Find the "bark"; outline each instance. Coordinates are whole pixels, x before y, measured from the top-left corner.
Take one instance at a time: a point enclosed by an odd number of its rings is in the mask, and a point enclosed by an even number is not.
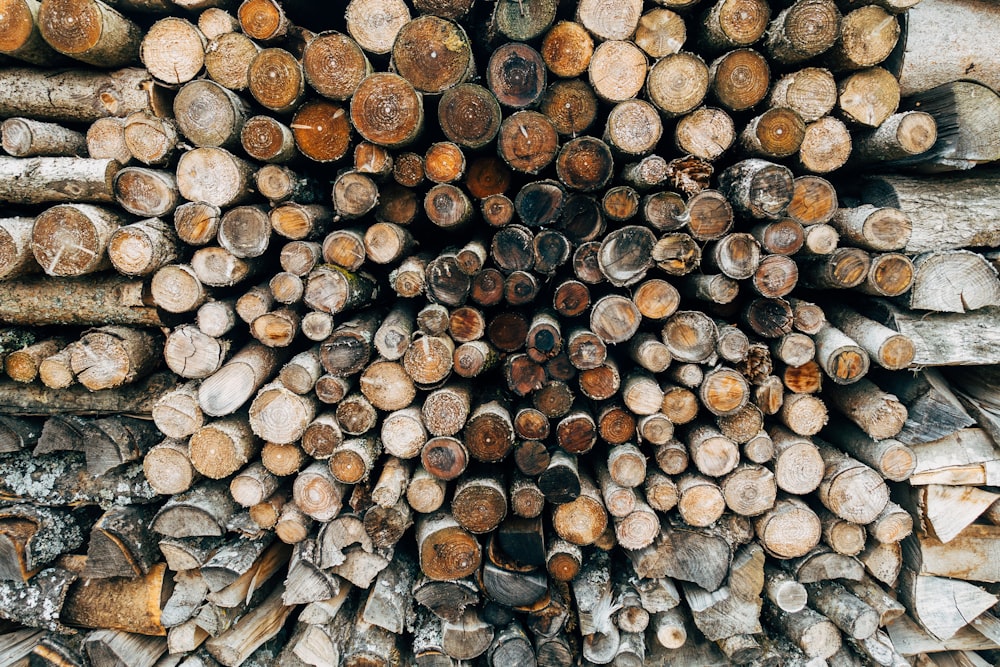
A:
[[[57,4],[47,3],[38,10],[38,24],[41,35],[54,49],[65,55],[89,64],[105,67],[119,67],[136,61],[143,32],[139,26],[113,8],[97,0],[63,0]]]

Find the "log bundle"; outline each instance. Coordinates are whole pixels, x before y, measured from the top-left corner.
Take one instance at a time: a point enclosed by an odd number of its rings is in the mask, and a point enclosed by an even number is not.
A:
[[[1000,97],[995,55],[1000,10],[982,0],[573,0],[355,0],[323,13],[301,0],[0,0],[0,618],[0,665],[522,666],[994,664],[1000,656],[999,492],[1000,236],[997,225]]]

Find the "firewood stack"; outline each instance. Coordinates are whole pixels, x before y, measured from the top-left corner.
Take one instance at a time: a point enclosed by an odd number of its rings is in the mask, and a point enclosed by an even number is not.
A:
[[[1000,179],[981,165],[1000,159],[1000,69],[991,57],[1000,36],[1000,10],[982,0],[495,0],[351,0],[343,11],[300,0],[0,0],[0,323],[0,500],[0,664],[61,666],[412,665],[862,665],[947,664],[992,664],[1000,654],[998,595],[1000,397],[994,365],[1000,364]]]

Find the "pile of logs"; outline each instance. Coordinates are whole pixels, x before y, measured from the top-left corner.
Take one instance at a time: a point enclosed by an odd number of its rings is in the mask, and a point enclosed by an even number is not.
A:
[[[296,0],[0,0],[0,498],[0,664],[75,667],[337,666],[816,665],[995,664],[1000,654],[1000,446],[1000,249],[1000,175],[981,166],[1000,159],[1000,8],[980,0],[350,0],[343,12]]]

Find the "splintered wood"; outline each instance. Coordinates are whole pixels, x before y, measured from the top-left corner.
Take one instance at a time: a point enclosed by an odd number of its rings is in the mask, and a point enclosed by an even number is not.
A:
[[[1000,544],[1000,376],[1000,242],[997,173],[981,166],[1000,160],[999,8],[977,0],[351,0],[341,9],[298,0],[0,0],[0,551],[0,664],[24,666],[519,666],[995,664],[1000,656],[996,554]]]

